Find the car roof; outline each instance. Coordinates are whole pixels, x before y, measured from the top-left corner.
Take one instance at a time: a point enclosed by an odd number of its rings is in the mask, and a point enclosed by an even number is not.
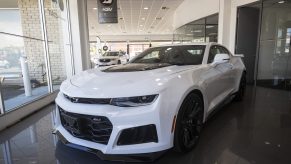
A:
[[[211,42],[200,42],[198,43],[177,43],[169,44],[158,46],[155,47],[163,47],[176,46],[180,46],[195,45],[206,45],[204,46],[216,44],[217,46],[217,43]]]

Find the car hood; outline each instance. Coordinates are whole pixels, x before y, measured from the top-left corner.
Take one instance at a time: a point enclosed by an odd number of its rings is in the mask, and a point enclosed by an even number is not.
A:
[[[61,92],[73,97],[101,98],[125,97],[147,95],[160,93],[166,86],[166,83],[177,74],[184,71],[195,68],[197,68],[200,66],[179,66],[171,65],[173,66],[165,65],[158,66],[140,65],[139,67],[135,64],[125,64],[127,65],[116,66],[99,69],[98,68],[90,70],[85,71],[73,77],[65,82],[61,86]],[[128,69],[128,71],[124,70]]]

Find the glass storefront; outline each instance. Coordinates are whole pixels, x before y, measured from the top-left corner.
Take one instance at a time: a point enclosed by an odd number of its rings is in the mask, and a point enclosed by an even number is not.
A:
[[[257,76],[257,85],[275,88],[280,89],[284,89],[291,90],[291,51],[290,47],[291,31],[291,1],[265,0],[267,1],[263,1],[263,5],[261,27],[261,32],[259,46],[260,46],[259,51],[258,69]]]
[[[181,43],[200,42],[217,42],[218,30],[218,14],[216,14],[205,18],[194,21],[182,26],[174,31],[173,40],[176,43]]]
[[[2,113],[13,110],[22,105],[35,100],[52,92],[58,88],[60,84],[66,77],[66,73],[64,65],[64,53],[68,48],[67,43],[70,47],[67,37],[69,32],[67,26],[68,21],[67,17],[66,0],[62,1],[40,0],[25,0],[11,1],[0,1],[0,72],[2,103],[5,106],[1,107]]]

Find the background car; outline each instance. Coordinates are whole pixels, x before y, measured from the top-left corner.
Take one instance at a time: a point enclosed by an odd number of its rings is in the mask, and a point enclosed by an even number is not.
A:
[[[107,51],[109,52],[105,52],[97,61],[97,65],[100,66],[105,66],[121,64],[125,64],[128,60],[128,56],[124,52],[120,51]]]
[[[244,94],[246,79],[246,70],[240,56],[231,54],[226,48],[221,45],[213,43],[202,43],[198,44],[172,45],[150,48],[138,55],[127,64],[107,67],[85,71],[63,82],[56,100],[57,108],[57,118],[54,132],[62,137],[66,143],[72,143],[100,151],[105,154],[141,154],[159,152],[172,148],[179,152],[187,152],[194,148],[198,141],[202,128],[208,117],[216,108],[232,99],[241,100]]]
[[[10,63],[6,60],[0,60],[0,68],[7,68],[5,69],[10,68]]]

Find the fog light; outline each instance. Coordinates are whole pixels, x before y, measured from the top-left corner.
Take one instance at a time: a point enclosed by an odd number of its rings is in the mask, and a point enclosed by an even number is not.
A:
[[[141,126],[127,129],[125,129],[123,130],[120,135],[118,140],[117,145],[128,145],[145,143],[154,142],[158,143],[158,141],[156,126],[152,124],[150,125]]]

